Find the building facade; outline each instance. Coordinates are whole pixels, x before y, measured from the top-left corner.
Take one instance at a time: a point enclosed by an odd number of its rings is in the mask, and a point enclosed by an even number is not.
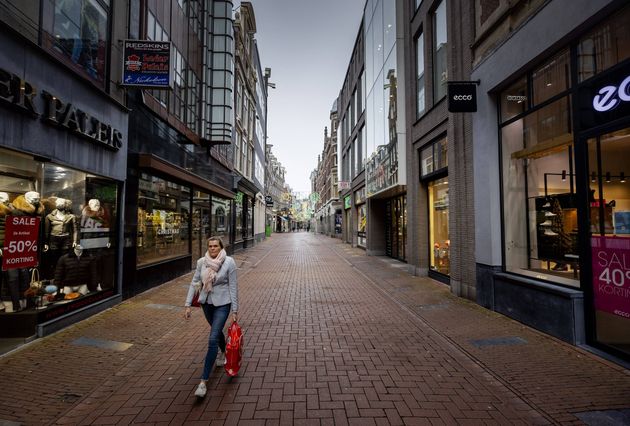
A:
[[[480,79],[478,110],[473,116],[477,299],[480,304],[574,344],[587,344],[628,360],[630,353],[630,243],[628,223],[630,212],[630,191],[626,179],[630,162],[630,9],[625,1],[556,1],[476,3],[472,80]]]
[[[448,81],[469,81],[472,64],[469,46],[474,42],[474,8],[471,2],[455,0],[404,1],[404,35],[407,81],[406,90],[407,122],[407,172],[409,213],[407,234],[409,239],[407,260],[411,272],[418,275],[427,275],[449,284],[453,293],[475,301],[474,230],[473,151],[471,113],[448,113]]]
[[[205,251],[205,241],[210,235],[223,237],[229,251],[234,249],[231,231],[235,197],[231,150],[233,115],[233,34],[232,1],[216,1],[206,2],[132,2],[130,15],[138,18],[130,21],[129,39],[170,41],[172,45],[173,90],[129,89],[130,126],[124,237],[124,269],[125,295],[133,295],[188,272]]]
[[[0,100],[2,104],[0,146],[0,257],[3,263],[0,278],[0,339],[44,335],[118,303],[122,297],[122,237],[123,197],[126,177],[129,115],[123,91],[119,87],[122,54],[117,40],[126,37],[127,7],[113,8],[105,1],[76,1],[73,6],[51,2],[27,2],[0,1]]]
[[[337,135],[338,121],[337,100],[334,101],[330,114],[330,125],[331,131],[329,136],[327,127],[324,131],[324,147],[322,153],[318,158],[318,166],[313,175],[314,181],[314,188],[313,193],[318,194],[313,197],[315,221],[314,221],[315,231],[332,237],[341,238],[342,234],[342,214],[341,203],[339,202],[338,179],[338,168]]]

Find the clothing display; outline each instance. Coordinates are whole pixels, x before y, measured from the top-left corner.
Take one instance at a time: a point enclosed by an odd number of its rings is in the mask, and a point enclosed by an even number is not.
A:
[[[567,270],[565,263],[569,262],[576,257],[578,252],[577,241],[577,208],[574,194],[557,194],[536,198],[536,206],[538,248],[537,259],[545,261],[552,261],[557,263],[552,269],[556,271],[562,271]]]
[[[79,287],[85,285],[91,291],[95,291],[98,285],[97,281],[96,266],[93,258],[82,253],[82,250],[75,249],[71,252],[61,256],[56,266],[54,282],[59,288],[72,287]]]
[[[89,229],[98,229],[109,228],[109,215],[106,209],[102,207],[99,200],[95,199],[90,199],[88,205],[84,207],[81,213],[81,225],[82,231]]]

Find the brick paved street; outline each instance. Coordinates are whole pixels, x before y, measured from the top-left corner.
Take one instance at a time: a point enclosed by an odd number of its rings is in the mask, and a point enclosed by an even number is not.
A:
[[[208,396],[200,402],[192,395],[203,365],[208,328],[199,310],[188,323],[180,315],[190,275],[177,279],[54,335],[36,341],[0,359],[3,392],[0,396],[0,419],[26,424],[351,424],[580,424],[587,414],[607,410],[627,413],[630,408],[630,371],[452,295],[445,286],[429,279],[409,276],[404,264],[380,257],[371,257],[332,238],[303,233],[276,234],[261,244],[235,256],[239,265],[240,320],[245,332],[245,360],[239,377],[231,380],[218,368],[210,380]],[[81,337],[132,344],[127,347],[98,347],[82,345]]]

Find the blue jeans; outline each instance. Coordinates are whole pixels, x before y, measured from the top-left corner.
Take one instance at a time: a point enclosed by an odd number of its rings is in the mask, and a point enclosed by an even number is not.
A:
[[[225,353],[226,343],[223,330],[231,309],[231,304],[228,304],[220,306],[215,306],[211,304],[202,303],[201,306],[207,322],[210,324],[211,328],[208,344],[208,350],[206,354],[202,380],[208,380],[217,356],[219,347]]]

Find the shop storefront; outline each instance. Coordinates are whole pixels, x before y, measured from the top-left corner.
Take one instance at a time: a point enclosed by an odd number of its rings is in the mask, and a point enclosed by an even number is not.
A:
[[[447,281],[450,274],[450,247],[449,224],[449,199],[447,138],[443,137],[427,145],[420,150],[420,160],[421,164],[420,171],[421,180],[426,187],[428,212],[428,230],[427,234],[429,238],[428,244],[429,250],[429,274],[433,277],[442,281]]]
[[[407,237],[406,233],[407,225],[407,217],[406,196],[404,195],[387,200],[385,205],[386,211],[385,219],[386,227],[386,255],[406,262],[407,242]]]
[[[0,258],[3,264],[0,279],[0,338],[42,336],[118,303],[121,299],[120,268],[120,239],[121,197],[126,168],[127,130],[128,115],[126,109],[95,88],[39,52],[9,38],[5,33],[0,41],[0,63],[4,64],[0,70],[0,102],[3,106],[0,116],[0,127],[3,131],[0,137]]]
[[[503,272],[495,272],[492,281],[482,280],[479,284],[484,304],[495,298],[490,305],[497,310],[573,343],[586,343],[626,359],[630,357],[630,233],[630,190],[626,178],[630,169],[630,8],[626,6],[568,44],[558,48],[542,62],[537,62],[498,94],[500,125]]]
[[[366,248],[367,244],[367,203],[366,192],[365,187],[363,187],[354,193],[355,204],[355,208],[356,212],[355,216],[357,220],[356,224],[357,228],[356,234],[357,238],[356,242],[357,246],[362,248]]]

